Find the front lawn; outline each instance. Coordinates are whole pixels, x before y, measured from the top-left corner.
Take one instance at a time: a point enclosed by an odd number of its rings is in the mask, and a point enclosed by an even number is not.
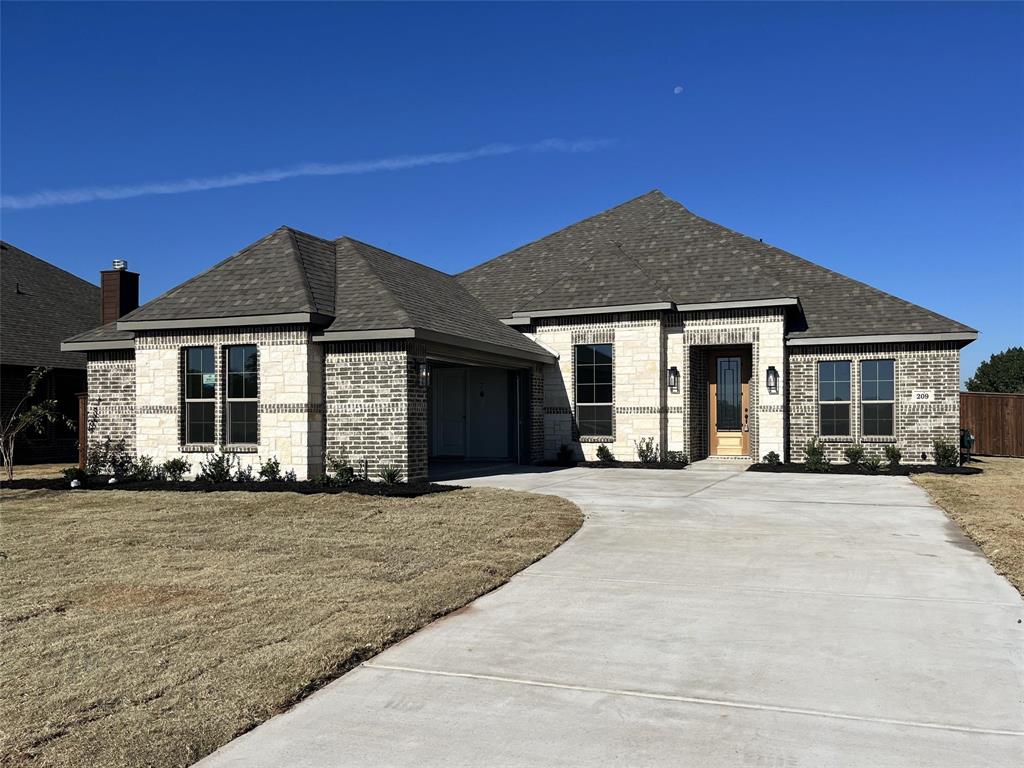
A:
[[[913,477],[981,549],[999,573],[1004,575],[1024,595],[1024,459],[985,457],[979,457],[968,465],[982,468],[984,473],[970,476],[932,475],[917,475]]]
[[[486,489],[469,489],[408,499],[339,495],[22,490],[0,491],[0,596],[4,637],[0,685],[0,764],[43,766],[186,766],[291,704],[384,647],[505,582],[513,574],[549,552],[579,528],[583,517],[576,506],[556,497]]]

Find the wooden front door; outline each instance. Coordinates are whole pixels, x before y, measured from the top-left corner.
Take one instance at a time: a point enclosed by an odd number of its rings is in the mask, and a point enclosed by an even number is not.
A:
[[[709,380],[709,455],[714,456],[749,456],[749,434],[748,427],[749,405],[749,386],[751,375],[751,358],[749,349],[714,350],[709,356],[708,366]]]

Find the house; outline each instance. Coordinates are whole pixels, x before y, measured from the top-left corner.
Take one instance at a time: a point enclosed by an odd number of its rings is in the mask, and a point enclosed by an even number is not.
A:
[[[284,226],[198,276],[99,329],[67,339],[62,349],[88,353],[91,438],[121,437],[139,453],[162,459],[223,449],[249,455],[249,463],[274,456],[302,477],[321,473],[325,457],[345,456],[352,463],[399,466],[411,479],[425,477],[433,460],[537,461],[554,458],[563,445],[590,459],[604,443],[620,458],[634,458],[636,441],[650,437],[661,451],[755,459],[771,451],[799,461],[804,441],[819,434],[835,459],[849,443],[862,443],[870,456],[897,444],[908,461],[930,459],[934,441],[958,439],[959,349],[977,337],[976,330],[699,217],[656,190],[452,277],[353,239],[325,240]]]
[[[78,420],[77,394],[86,390],[86,356],[80,353],[60,351],[61,340],[72,334],[80,333],[99,324],[100,288],[6,242],[0,242],[0,385],[0,417],[7,419],[27,393],[29,373],[38,366],[52,369],[38,387],[35,399],[56,399],[61,415],[73,421]],[[16,459],[22,463],[67,460],[75,456],[77,439],[75,431],[60,423],[46,424],[42,434],[31,430],[21,433],[16,448]]]

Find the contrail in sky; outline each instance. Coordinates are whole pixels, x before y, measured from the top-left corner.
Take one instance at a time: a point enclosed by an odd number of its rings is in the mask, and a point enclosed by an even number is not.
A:
[[[138,184],[85,187],[60,190],[44,190],[30,193],[0,196],[0,207],[7,209],[24,209],[77,204],[103,200],[119,200],[154,195],[176,194],[276,182],[297,177],[351,175],[408,169],[428,166],[457,164],[482,158],[522,153],[539,153],[546,152],[575,153],[590,152],[612,145],[613,139],[548,140],[527,144],[496,143],[469,150],[413,155],[403,155],[372,160],[352,161],[337,163],[308,163],[289,167],[196,178],[148,182]]]

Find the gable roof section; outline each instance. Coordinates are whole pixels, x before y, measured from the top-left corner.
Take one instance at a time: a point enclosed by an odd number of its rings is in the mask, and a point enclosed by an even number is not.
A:
[[[85,369],[85,357],[79,353],[61,351],[61,340],[73,334],[77,334],[100,324],[100,290],[97,286],[34,256],[6,242],[0,242],[0,353],[0,363],[5,365],[40,366]]]
[[[667,298],[678,306],[744,302],[792,303],[798,298],[806,325],[790,328],[789,338],[855,337],[900,334],[974,334],[972,328],[698,216],[658,191],[653,191],[459,274],[459,281],[502,319],[534,311],[642,304]],[[629,256],[644,279],[626,261],[608,258],[610,244]],[[620,281],[621,274],[633,274],[633,280]]]
[[[333,245],[328,241],[285,227],[281,227],[202,273],[168,291],[121,318],[117,325],[122,330],[136,330],[172,322],[185,326],[197,320],[219,321],[242,318],[265,322],[303,322],[317,316],[328,316],[333,313],[335,290]]]

